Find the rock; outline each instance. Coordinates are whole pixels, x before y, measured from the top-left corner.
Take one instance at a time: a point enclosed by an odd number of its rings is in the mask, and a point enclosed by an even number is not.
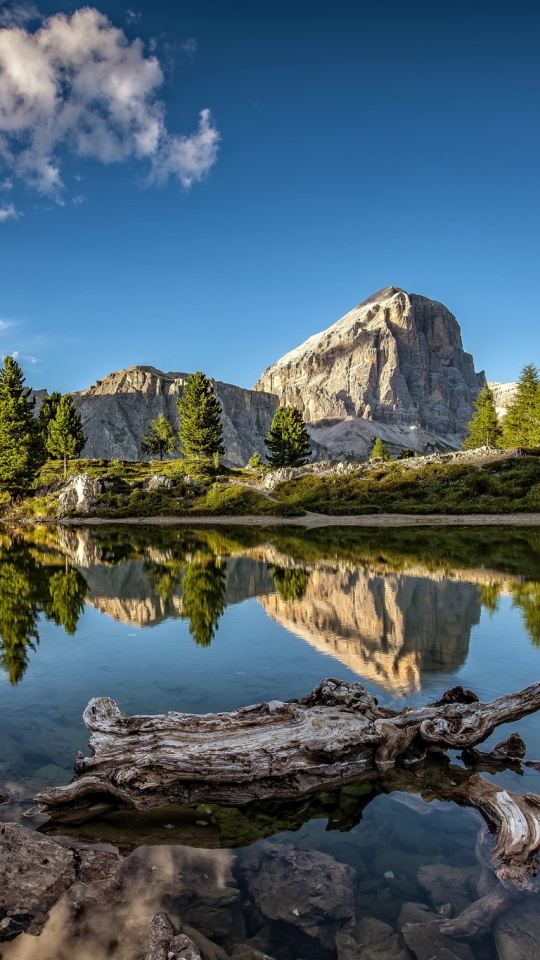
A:
[[[175,482],[173,478],[159,474],[155,474],[143,482],[143,489],[149,491],[164,489],[170,489],[175,486]]]
[[[425,923],[409,923],[404,925],[401,930],[405,942],[417,960],[474,960],[474,956],[470,948],[467,944],[448,939],[439,929],[439,922],[432,921]]]
[[[540,932],[540,898],[537,896],[523,899],[497,918],[492,928],[492,933],[496,946],[499,960],[537,960],[539,954]]]
[[[518,384],[517,382],[504,383],[500,382],[488,382],[487,385],[492,392],[496,411],[499,419],[503,419],[509,406],[514,400],[517,392]]]
[[[104,851],[80,850],[65,845],[18,824],[3,822],[0,826],[0,922],[5,921],[0,928],[0,940],[10,939],[24,931],[33,934],[38,934],[46,921],[48,911],[73,884],[80,880],[103,878],[110,875],[118,861],[118,856]]]
[[[343,931],[339,931],[336,935],[337,960],[408,960],[408,954],[406,950],[400,943],[399,937],[390,925],[372,917],[365,917],[356,924],[352,932],[352,936]]]
[[[88,389],[73,394],[74,403],[81,417],[87,442],[81,456],[91,458],[145,460],[148,456],[141,450],[141,440],[151,421],[163,413],[173,424],[178,425],[177,399],[181,396],[188,374],[176,372],[165,373],[153,367],[136,365],[110,374]],[[217,397],[221,403],[225,451],[223,462],[229,466],[242,466],[255,451],[263,455],[267,453],[264,441],[279,402],[278,397],[259,391],[252,391],[218,381],[213,381]]]
[[[405,902],[401,908],[398,919],[398,925],[401,929],[405,924],[424,923],[434,921],[440,921],[444,918],[431,910],[425,903]]]
[[[182,932],[188,936],[193,942],[199,951],[203,960],[229,960],[228,955],[223,948],[214,943],[204,936],[201,932],[186,924],[182,924]],[[251,960],[251,958],[246,958],[246,960]],[[257,960],[257,958],[252,959]]]
[[[484,375],[475,373],[472,357],[463,350],[459,325],[452,314],[440,303],[395,287],[387,287],[370,297],[328,329],[314,336],[266,369],[254,389],[277,394],[282,404],[292,404],[303,412],[313,438],[333,455],[366,456],[376,436],[397,449],[406,447],[419,451],[430,445],[433,450],[458,447],[473,413],[472,403],[485,380]]]
[[[58,517],[65,516],[67,512],[73,512],[83,514],[89,513],[95,505],[96,499],[96,495],[101,492],[101,487],[98,480],[97,482],[87,474],[83,473],[71,477],[64,487],[58,498]]]
[[[431,864],[419,869],[417,880],[421,888],[425,890],[435,906],[439,907],[450,902],[456,915],[469,906],[476,897],[476,884],[480,875],[480,867],[467,867],[461,868],[448,866],[443,864]]]
[[[354,917],[353,883],[355,872],[350,866],[339,863],[328,855],[291,845],[279,845],[261,841],[240,856],[238,869],[256,906],[267,920],[284,922],[329,949],[334,949],[334,933]]]

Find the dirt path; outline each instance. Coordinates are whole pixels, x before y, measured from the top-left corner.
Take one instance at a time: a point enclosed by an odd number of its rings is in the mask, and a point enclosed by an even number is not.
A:
[[[92,525],[115,524],[155,525],[266,526],[298,526],[306,528],[316,528],[340,526],[359,527],[450,526],[540,526],[540,514],[506,514],[434,515],[385,514],[354,516],[332,516],[308,513],[303,517],[243,516],[191,517],[158,517],[111,519],[95,518],[73,519],[61,522],[70,525]]]

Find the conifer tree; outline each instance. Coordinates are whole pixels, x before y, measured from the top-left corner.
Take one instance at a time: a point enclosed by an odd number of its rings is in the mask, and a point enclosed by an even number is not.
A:
[[[538,368],[532,364],[528,364],[523,369],[519,381],[515,398],[507,410],[503,425],[503,440],[506,447],[520,446],[525,447],[533,447],[540,444],[540,378]]]
[[[50,599],[43,604],[47,618],[51,620],[59,626],[62,626],[68,635],[74,636],[76,631],[79,618],[84,608],[87,585],[81,574],[76,570],[59,571],[52,575],[49,581],[49,587]]]
[[[256,469],[260,469],[264,467],[264,462],[262,457],[260,453],[254,452],[248,461],[247,466]]]
[[[30,397],[30,389],[24,387],[25,380],[21,368],[13,357],[7,356],[0,371],[0,487],[10,492],[27,487],[39,465],[40,446],[37,425],[34,415],[35,400]]]
[[[274,468],[286,466],[301,466],[307,463],[311,451],[309,434],[300,411],[291,405],[277,408],[265,443],[270,452],[269,463]]]
[[[47,449],[51,456],[64,459],[64,476],[66,476],[68,459],[79,456],[86,442],[86,438],[83,431],[81,417],[77,412],[71,396],[67,393],[59,401],[55,416],[48,425]]]
[[[58,391],[54,391],[43,399],[39,408],[37,419],[37,426],[38,440],[40,448],[40,459],[45,462],[48,456],[47,446],[48,430],[49,423],[55,417],[62,394]]]
[[[474,402],[475,412],[472,419],[468,425],[468,433],[463,444],[464,449],[474,449],[481,446],[494,447],[500,447],[502,443],[502,432],[496,411],[492,392],[486,384],[482,389]]]
[[[223,563],[213,555],[209,556],[201,552],[188,565],[182,583],[182,607],[181,618],[189,620],[189,631],[195,642],[201,646],[209,646],[214,636],[226,606],[225,599],[226,578]]]
[[[189,376],[186,382],[182,397],[177,401],[180,419],[179,438],[183,454],[189,458],[210,459],[225,452],[221,419],[221,406],[214,393],[211,381],[200,371]]]
[[[391,459],[389,454],[381,439],[377,437],[373,445],[370,455],[370,459],[381,458],[385,460],[389,460]]]
[[[173,453],[178,448],[178,437],[175,429],[167,418],[163,414],[159,414],[151,423],[147,434],[142,437],[141,447],[144,452],[157,457],[162,461],[165,454]]]

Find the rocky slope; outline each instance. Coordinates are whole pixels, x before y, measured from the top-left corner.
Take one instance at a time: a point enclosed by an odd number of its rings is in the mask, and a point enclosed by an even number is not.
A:
[[[173,423],[178,424],[177,399],[181,396],[188,374],[175,372],[165,373],[150,366],[135,366],[113,373],[86,390],[73,394],[75,404],[82,417],[84,433],[89,438],[81,456],[91,458],[149,459],[141,451],[141,439],[154,418],[163,412]],[[222,405],[224,437],[226,451],[224,462],[231,466],[244,465],[254,451],[265,454],[264,440],[279,402],[277,397],[260,391],[252,391],[214,380],[216,393]]]
[[[472,404],[485,379],[483,373],[476,373],[471,355],[463,350],[460,328],[454,316],[440,303],[395,287],[387,287],[370,297],[328,329],[312,337],[265,370],[253,389],[279,395],[280,402],[299,406],[309,424],[311,436],[334,455],[366,456],[375,436],[380,435],[391,449],[406,446],[419,450],[458,447],[473,413]]]
[[[488,382],[488,386],[493,394],[495,406],[499,418],[503,418],[506,414],[508,407],[513,401],[517,392],[518,382],[505,383],[501,382]]]

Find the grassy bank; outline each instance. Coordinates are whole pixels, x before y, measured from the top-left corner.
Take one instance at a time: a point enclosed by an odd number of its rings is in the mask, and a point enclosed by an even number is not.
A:
[[[386,514],[425,515],[515,514],[540,513],[540,457],[520,456],[480,464],[432,463],[413,469],[398,462],[383,464],[367,472],[364,466],[343,476],[319,476],[308,474],[280,484],[268,495],[260,490],[260,478],[251,470],[214,468],[211,464],[178,460],[159,463],[92,460],[81,460],[70,463],[70,475],[86,473],[107,483],[106,491],[97,496],[91,516],[109,520],[150,517],[302,517],[307,512],[337,517]],[[3,507],[4,519],[54,519],[58,514],[58,499],[64,477],[61,464],[52,460],[43,467],[27,495]],[[173,480],[169,489],[146,490],[147,480],[158,472]]]
[[[538,512],[540,508],[540,458],[526,456],[509,458],[480,466],[432,463],[413,470],[396,462],[371,472],[368,476],[353,473],[342,477],[321,477],[305,475],[281,484],[275,489],[274,494],[282,503],[309,511],[337,516],[387,513],[414,514],[497,514]]]

